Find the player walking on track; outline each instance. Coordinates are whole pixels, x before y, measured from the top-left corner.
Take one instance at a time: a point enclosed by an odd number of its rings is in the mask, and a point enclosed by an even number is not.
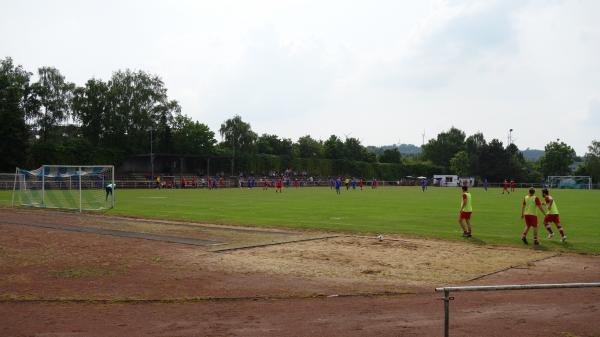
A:
[[[548,238],[552,238],[554,235],[550,222],[554,222],[561,235],[561,242],[566,242],[566,236],[563,228],[561,225],[559,215],[559,211],[555,201],[554,201],[553,197],[549,195],[548,189],[543,189],[542,193],[547,211],[547,214],[544,219],[544,225],[548,232]]]
[[[535,191],[534,187],[529,189],[529,194],[525,196],[523,200],[522,207],[521,218],[525,220],[525,228],[521,238],[524,244],[528,244],[527,237],[528,232],[531,227],[533,227],[534,239],[534,245],[539,245],[538,236],[538,220],[536,212],[536,207],[545,215],[545,211],[542,207],[540,199],[535,195]]]
[[[472,199],[471,195],[468,191],[468,187],[463,185],[462,189],[462,193],[461,206],[459,213],[459,223],[463,231],[463,237],[470,237],[472,236],[471,232],[472,230],[470,221],[473,209],[472,208]]]

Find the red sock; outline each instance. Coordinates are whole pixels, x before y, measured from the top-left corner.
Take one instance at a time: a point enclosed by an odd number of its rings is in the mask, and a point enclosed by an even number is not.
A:
[[[561,235],[561,237],[564,237],[565,236],[564,231],[561,225],[559,224],[557,224],[557,227]]]

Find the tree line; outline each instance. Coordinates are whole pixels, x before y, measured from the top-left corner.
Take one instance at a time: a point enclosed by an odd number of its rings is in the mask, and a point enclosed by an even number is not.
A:
[[[8,57],[0,61],[0,132],[4,140],[0,143],[0,171],[11,172],[16,166],[34,167],[44,164],[77,164],[86,163],[118,165],[130,156],[149,152],[151,134],[154,153],[188,155],[219,159],[215,162],[228,162],[220,169],[235,176],[241,172],[263,174],[269,171],[290,168],[318,175],[351,175],[394,180],[406,175],[431,175],[435,173],[453,173],[463,176],[475,176],[494,181],[511,178],[521,181],[539,181],[548,175],[564,175],[573,173],[571,167],[576,158],[573,148],[561,141],[547,143],[544,156],[538,161],[528,161],[514,144],[505,145],[496,138],[488,142],[481,133],[468,136],[462,131],[453,127],[425,144],[422,152],[403,157],[397,148],[386,148],[380,152],[363,145],[358,138],[332,135],[324,141],[306,135],[295,141],[272,134],[258,135],[238,114],[224,121],[218,131],[221,141],[217,140],[214,132],[205,124],[194,120],[183,113],[179,103],[169,97],[164,83],[160,77],[142,71],[122,70],[114,72],[109,80],[91,79],[81,86],[71,83],[54,67],[39,67],[35,82],[32,74]],[[596,182],[600,177],[600,143],[594,140],[577,173],[593,175]]]

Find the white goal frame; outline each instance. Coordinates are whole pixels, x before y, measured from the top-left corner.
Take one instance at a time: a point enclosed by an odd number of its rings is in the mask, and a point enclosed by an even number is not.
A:
[[[103,181],[102,185],[103,191],[107,184],[107,183],[111,183],[113,187],[112,194],[111,192],[110,208],[115,208],[115,170],[113,165],[43,165],[39,168],[28,172],[41,170],[41,204],[35,205],[28,204],[28,206],[41,207],[51,207],[45,204],[46,184],[45,182],[46,176],[51,177],[44,172],[50,169],[66,168],[77,169],[77,182],[76,180],[79,200],[78,208],[79,212],[83,212],[83,203],[82,176],[88,173],[83,169],[90,168],[103,168],[110,169],[110,181]],[[17,188],[20,183],[19,176],[25,176],[22,172],[28,170],[23,170],[17,167],[15,171],[12,200],[12,205],[14,208],[15,202],[15,197],[17,193]],[[92,208],[91,210],[107,209],[104,207],[96,209]],[[67,209],[75,209],[73,208],[64,207]],[[53,207],[54,208],[63,208],[61,207]]]
[[[587,189],[591,190],[593,185],[592,184],[592,177],[590,176],[548,176],[547,179],[547,185],[551,188],[564,188],[559,185],[555,186],[553,184],[554,181],[558,179],[558,180],[563,179],[580,179],[587,180]]]

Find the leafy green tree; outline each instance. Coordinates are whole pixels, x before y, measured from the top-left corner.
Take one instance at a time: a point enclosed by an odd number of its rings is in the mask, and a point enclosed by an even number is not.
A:
[[[212,132],[206,124],[203,124],[193,120],[187,116],[178,114],[174,118],[173,134],[174,148],[175,152],[182,154],[203,155],[213,154],[216,142],[214,132]]]
[[[450,161],[450,167],[453,172],[458,176],[465,177],[471,174],[470,169],[470,162],[469,157],[466,151],[458,151]]]
[[[502,142],[497,139],[492,139],[487,145],[483,147],[480,154],[479,163],[481,177],[486,178],[490,181],[500,181],[509,178],[508,174],[509,156],[504,147]]]
[[[33,122],[35,128],[42,141],[46,141],[55,127],[69,119],[71,113],[70,108],[73,91],[75,87],[74,83],[67,82],[58,69],[51,67],[43,67],[38,69],[39,80],[32,85],[32,89],[39,107],[39,109],[32,110],[29,116]]]
[[[457,128],[452,127],[449,131],[438,134],[436,139],[431,139],[428,143],[423,146],[423,155],[426,160],[430,160],[433,164],[449,168],[451,159],[455,156],[455,154],[465,148],[465,133]]]
[[[170,153],[173,151],[173,137],[171,125],[173,124],[173,119],[174,114],[181,114],[181,109],[177,101],[172,100],[164,103],[160,105],[156,108],[159,118],[156,126],[157,136],[158,150],[159,152]]]
[[[359,139],[352,137],[345,139],[343,150],[344,148],[344,153],[343,157],[349,160],[371,162],[376,162],[376,155],[368,151],[366,147],[362,146]]]
[[[16,166],[21,166],[25,163],[28,146],[29,131],[26,124],[27,105],[31,95],[30,80],[31,73],[27,72],[20,66],[15,66],[11,58],[0,60],[0,133],[2,136],[2,141],[0,141],[0,170],[5,172],[14,170]]]
[[[256,147],[257,153],[291,156],[293,144],[291,140],[286,138],[281,139],[276,135],[263,134],[257,138],[256,143]]]
[[[522,153],[515,144],[509,144],[505,150],[506,150],[509,162],[508,163],[508,169],[507,173],[509,177],[518,181],[522,181],[525,177],[527,169],[526,161]]]
[[[595,183],[600,182],[600,141],[594,139],[589,147],[588,145],[588,152],[584,158],[584,163],[583,167],[585,171],[586,175],[590,175]]]
[[[381,155],[379,157],[379,162],[384,163],[400,163],[401,161],[401,155],[398,149],[396,148],[392,148],[394,149],[385,149]]]
[[[236,156],[236,150],[239,154],[240,151],[251,152],[257,138],[257,134],[252,131],[250,124],[242,121],[241,116],[236,115],[232,118],[228,119],[220,126],[219,133],[224,140],[223,147],[231,149],[232,153],[231,158],[231,174],[234,175],[235,160]]]
[[[149,143],[148,130],[152,129],[156,132],[158,144],[164,145],[169,143],[168,137],[170,132],[166,129],[174,113],[179,112],[180,108],[176,101],[169,101],[167,91],[161,78],[157,76],[148,74],[142,71],[125,70],[115,72],[108,83],[109,90],[108,101],[106,137],[111,141],[111,145],[117,147],[127,146],[128,152],[145,152]]]
[[[344,143],[341,139],[334,135],[331,135],[323,144],[325,158],[332,159],[343,159],[345,154],[345,150]]]
[[[545,147],[545,151],[544,155],[540,160],[540,165],[544,176],[557,175],[567,175],[571,173],[570,165],[575,161],[576,155],[575,150],[570,146],[563,142],[556,141],[548,143]]]
[[[465,150],[468,156],[469,160],[469,170],[470,174],[474,175],[483,176],[480,166],[480,159],[482,152],[486,149],[487,143],[483,134],[479,132],[468,137],[465,141]]]
[[[300,137],[295,145],[297,146],[298,152],[299,157],[304,158],[322,158],[324,150],[323,147],[323,143],[314,139],[308,135]]]
[[[109,97],[108,99],[109,89],[107,83],[96,79],[92,79],[87,81],[84,87],[78,87],[74,90],[72,106],[73,117],[81,126],[81,132],[84,138],[87,139],[92,146],[96,147],[104,145],[102,142],[106,135],[106,130],[110,128],[109,111]]]

